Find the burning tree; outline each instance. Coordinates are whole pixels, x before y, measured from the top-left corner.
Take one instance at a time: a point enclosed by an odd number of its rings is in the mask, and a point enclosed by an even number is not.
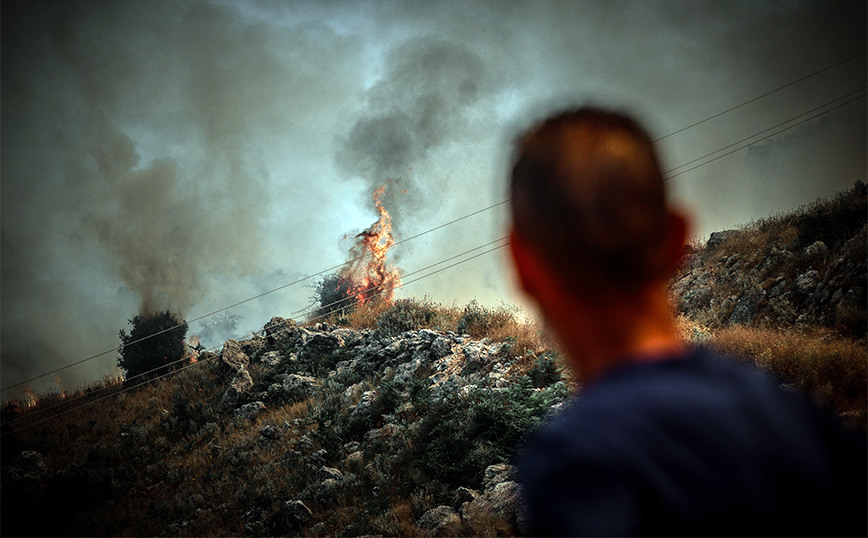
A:
[[[156,313],[135,315],[129,322],[133,327],[128,335],[122,328],[119,332],[121,343],[119,350],[118,366],[125,370],[127,380],[133,380],[137,383],[152,379],[181,367],[188,350],[185,340],[188,327],[184,321],[168,310]]]
[[[354,244],[350,251],[350,260],[339,273],[328,275],[316,286],[315,300],[320,304],[315,315],[319,316],[342,310],[351,310],[376,298],[390,302],[394,295],[394,290],[400,283],[400,273],[395,266],[387,263],[386,258],[387,251],[395,242],[392,234],[391,217],[380,201],[385,190],[385,184],[374,191],[373,198],[379,217],[369,228],[356,235]]]

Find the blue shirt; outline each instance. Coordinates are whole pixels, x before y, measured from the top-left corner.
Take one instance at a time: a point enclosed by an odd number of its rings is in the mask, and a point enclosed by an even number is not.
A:
[[[690,535],[796,535],[865,534],[866,448],[835,440],[834,426],[813,406],[799,396],[783,390],[770,377],[699,348],[684,356],[656,362],[635,362],[615,369],[588,385],[560,416],[541,430],[519,454],[518,469],[534,534],[567,536]]]

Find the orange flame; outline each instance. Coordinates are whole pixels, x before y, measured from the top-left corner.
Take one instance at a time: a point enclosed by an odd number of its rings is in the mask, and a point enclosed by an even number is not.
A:
[[[28,401],[24,403],[26,408],[30,408],[36,406],[38,401],[35,392],[33,388],[28,384],[21,390],[26,394]]]
[[[350,252],[353,262],[340,272],[341,286],[347,289],[347,296],[355,296],[358,305],[363,305],[377,295],[390,302],[394,295],[394,290],[400,283],[400,273],[394,265],[386,264],[386,253],[395,242],[392,233],[391,217],[381,203],[381,199],[385,191],[385,184],[374,191],[373,198],[379,217],[369,228],[356,236],[356,242]]]
[[[60,392],[59,397],[61,400],[67,398],[67,392],[62,379],[60,376],[55,376],[54,384],[58,388]]]
[[[189,352],[189,357],[188,357],[190,364],[198,362],[199,350],[201,343],[200,337],[196,335],[192,335],[187,345],[187,348]]]

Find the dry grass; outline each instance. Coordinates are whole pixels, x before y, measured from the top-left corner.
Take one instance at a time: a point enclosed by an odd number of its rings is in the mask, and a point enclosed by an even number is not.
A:
[[[377,329],[382,315],[401,302],[408,304],[426,313],[429,320],[424,324],[426,328],[463,333],[477,339],[488,338],[495,342],[510,341],[514,346],[514,354],[523,357],[529,354],[537,355],[556,347],[553,339],[541,322],[526,315],[516,306],[505,304],[490,308],[473,301],[463,307],[442,305],[434,302],[427,298],[421,299],[404,299],[398,302],[380,301],[372,301],[355,309],[348,313],[335,313],[322,320],[329,323],[341,325],[355,329]]]
[[[346,315],[346,326],[355,329],[376,329],[376,321],[380,314],[387,310],[392,306],[392,301],[375,299],[357,308],[353,309],[350,313]]]
[[[317,471],[286,456],[303,435],[322,440],[330,423],[317,421],[339,399],[340,391],[287,405],[273,405],[253,421],[232,420],[218,405],[225,386],[207,362],[161,380],[118,394],[123,386],[107,382],[105,392],[75,392],[41,398],[36,407],[19,411],[13,447],[4,439],[4,453],[16,456],[4,461],[4,493],[10,465],[21,450],[38,450],[53,477],[45,499],[61,499],[69,506],[51,507],[59,522],[41,529],[46,534],[81,532],[92,535],[142,536],[147,535],[234,536],[249,534],[243,515],[259,504],[266,518],[278,517],[282,500],[302,498],[315,514],[314,523],[287,533],[333,537],[351,524],[364,533],[407,536],[421,535],[415,523],[425,510],[446,502],[430,481],[420,481],[412,490],[397,486],[405,477],[387,474],[390,467],[345,466],[338,452],[332,464],[345,469],[347,478],[332,500],[321,500],[309,492]],[[748,359],[824,401],[863,429],[866,422],[866,347],[827,333],[801,333],[741,328],[712,330],[680,317],[680,326],[687,338]],[[430,327],[513,344],[511,355],[521,357],[509,366],[519,376],[542,362],[554,347],[543,326],[509,305],[488,308],[474,302],[463,307],[438,305],[427,300],[411,300],[430,317]],[[377,329],[377,320],[395,304],[374,301],[341,318],[342,325],[355,328]],[[79,405],[107,393],[113,396],[31,427],[23,427],[41,418],[39,411],[49,405]],[[277,440],[259,441],[262,426],[287,424]],[[197,421],[193,427],[172,420],[187,414]],[[392,444],[391,452],[367,455],[377,461],[400,449]],[[501,533],[493,521],[479,535]],[[375,389],[375,379],[362,380],[365,389]],[[371,492],[375,483],[383,491],[376,499]]]
[[[746,360],[771,372],[783,382],[792,385],[841,416],[849,426],[865,431],[868,427],[868,357],[868,350],[864,344],[843,337],[829,330],[797,331],[783,331],[735,326],[712,330],[681,317],[679,321],[682,332],[688,340],[706,345],[717,350]]]

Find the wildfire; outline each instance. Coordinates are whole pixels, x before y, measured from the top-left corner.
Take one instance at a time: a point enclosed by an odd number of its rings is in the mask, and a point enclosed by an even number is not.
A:
[[[31,408],[37,405],[38,401],[37,397],[33,388],[28,384],[22,390],[25,394],[27,398],[27,402],[23,403],[26,408]]]
[[[67,391],[64,385],[63,379],[59,376],[55,376],[55,380],[54,382],[55,386],[59,389],[60,392],[58,397],[62,400],[67,397]]]
[[[189,353],[188,359],[191,364],[198,362],[199,352],[201,348],[201,341],[199,336],[193,335],[186,344],[187,349]]]
[[[386,259],[387,250],[395,243],[392,233],[391,217],[381,203],[381,199],[385,191],[385,184],[374,191],[373,198],[379,217],[369,228],[356,236],[356,241],[350,252],[353,261],[340,272],[339,289],[346,290],[346,297],[355,297],[358,305],[364,304],[377,295],[389,302],[393,297],[395,287],[400,284],[400,273],[394,265],[387,264]]]

